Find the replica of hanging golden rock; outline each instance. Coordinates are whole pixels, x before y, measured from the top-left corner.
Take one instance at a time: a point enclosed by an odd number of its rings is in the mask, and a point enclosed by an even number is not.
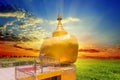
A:
[[[42,45],[41,44],[40,54],[45,54],[45,55],[59,59],[60,59],[60,63],[63,64],[74,63],[76,61],[78,53],[78,42],[75,36],[73,35],[68,34],[64,29],[63,29],[61,21],[62,19],[60,15],[58,15],[58,20],[57,18],[58,22],[58,25],[56,29],[53,33],[53,37],[48,39],[44,41]]]

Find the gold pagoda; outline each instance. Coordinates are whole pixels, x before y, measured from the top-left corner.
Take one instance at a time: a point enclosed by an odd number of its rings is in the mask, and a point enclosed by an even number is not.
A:
[[[73,63],[76,61],[78,53],[78,42],[75,36],[73,35],[68,34],[63,28],[62,23],[62,18],[60,14],[59,13],[57,20],[58,20],[58,24],[56,30],[53,32],[52,37],[44,41],[40,49],[40,54],[45,54],[45,55],[59,59],[60,59],[60,63],[62,64],[66,64]]]

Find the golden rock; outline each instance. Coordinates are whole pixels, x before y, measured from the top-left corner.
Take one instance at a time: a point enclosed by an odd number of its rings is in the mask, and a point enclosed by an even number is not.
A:
[[[78,42],[75,36],[73,35],[68,34],[63,28],[62,25],[61,21],[62,19],[60,15],[58,15],[58,20],[57,18],[58,22],[58,25],[56,29],[53,33],[53,34],[52,38],[46,39],[41,46],[40,53],[40,54],[44,54],[43,53],[48,56],[54,57],[55,58],[60,59],[60,63],[62,64],[66,64],[73,63],[76,61],[78,53]]]

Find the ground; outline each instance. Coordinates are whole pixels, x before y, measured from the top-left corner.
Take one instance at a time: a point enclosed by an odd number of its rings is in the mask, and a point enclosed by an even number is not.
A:
[[[82,58],[78,58],[76,64],[75,62],[76,66],[77,80],[120,80],[120,59],[92,59]],[[9,67],[11,68],[0,68],[0,80],[14,80],[14,67]]]

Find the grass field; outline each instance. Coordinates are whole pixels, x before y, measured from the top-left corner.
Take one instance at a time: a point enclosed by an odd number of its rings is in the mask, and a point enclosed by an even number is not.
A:
[[[13,61],[17,61],[30,60],[34,60],[34,58],[0,58],[0,62]]]
[[[76,63],[75,62],[77,69],[77,80],[120,80],[120,60],[114,60],[110,59],[112,60],[108,59],[78,59]]]

